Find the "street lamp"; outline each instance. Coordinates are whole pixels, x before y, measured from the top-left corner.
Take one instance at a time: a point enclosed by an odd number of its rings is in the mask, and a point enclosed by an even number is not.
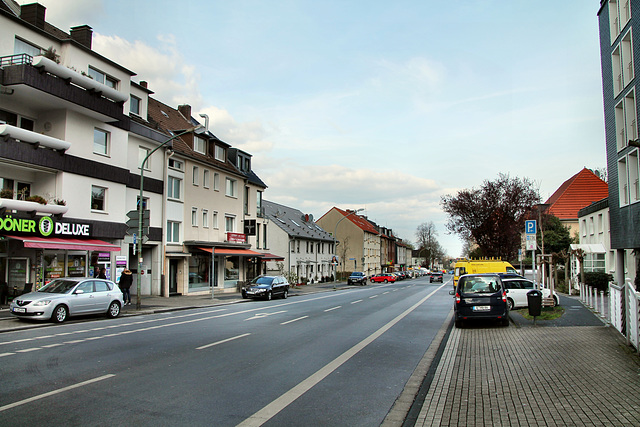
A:
[[[337,228],[340,222],[350,216],[364,210],[364,208],[361,208],[354,210],[349,213],[341,218],[336,224],[333,235],[334,245],[334,249],[337,253],[337,247],[336,238]],[[336,280],[337,278],[337,265],[336,267]],[[364,253],[363,251],[363,255],[364,257]]]
[[[145,164],[151,155],[159,149],[181,136],[205,128],[200,124],[199,124],[176,134],[159,145],[147,154],[140,165],[140,187],[138,205],[138,233],[136,245],[136,251],[138,258],[137,281],[137,290],[136,309],[140,311],[141,305],[141,277],[143,257],[142,256],[143,224],[143,215],[144,211],[143,206],[143,197],[144,169]]]

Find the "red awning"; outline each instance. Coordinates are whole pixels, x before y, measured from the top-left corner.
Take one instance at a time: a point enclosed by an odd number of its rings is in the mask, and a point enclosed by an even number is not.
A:
[[[52,238],[47,238],[27,236],[11,236],[7,235],[9,238],[23,241],[25,247],[30,248],[51,249],[74,250],[97,251],[107,251],[112,252],[121,251],[120,247],[104,241],[95,239],[74,239]]]
[[[220,248],[209,248],[199,247],[199,249],[210,253],[215,249],[215,255],[243,256],[248,257],[260,257],[261,255],[260,253],[247,249]]]
[[[284,260],[285,258],[281,256],[276,255],[269,253],[263,253],[261,257],[263,261],[264,260],[266,261],[273,260],[277,261],[280,260]]]

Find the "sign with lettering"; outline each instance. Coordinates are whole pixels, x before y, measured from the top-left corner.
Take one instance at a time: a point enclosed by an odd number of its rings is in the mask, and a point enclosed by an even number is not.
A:
[[[10,214],[0,216],[0,234],[26,235],[44,237],[91,237],[91,224],[74,223],[58,220],[48,216],[32,218],[15,217]]]
[[[241,243],[245,243],[246,242],[246,238],[245,234],[237,233],[233,233],[229,232],[228,234],[227,232],[227,242]]]

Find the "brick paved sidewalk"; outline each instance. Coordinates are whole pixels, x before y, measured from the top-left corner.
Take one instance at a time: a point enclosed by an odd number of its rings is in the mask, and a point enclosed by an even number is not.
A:
[[[605,326],[543,327],[518,328],[513,326],[507,328],[493,327],[453,329],[417,420],[416,426],[640,426],[640,359],[630,348],[626,347],[615,331]]]

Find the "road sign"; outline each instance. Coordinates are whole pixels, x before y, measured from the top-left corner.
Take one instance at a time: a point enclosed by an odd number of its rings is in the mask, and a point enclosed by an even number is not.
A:
[[[127,227],[126,234],[133,235],[133,233],[137,233],[139,224],[139,212],[136,210],[132,210],[127,213],[127,217],[129,218],[126,222]],[[142,223],[143,227],[143,235],[148,235],[148,229],[150,225],[149,221],[150,215],[150,210],[143,210],[143,219]]]
[[[534,234],[527,234],[526,237],[526,250],[535,251],[537,248],[536,235]]]
[[[138,220],[139,216],[139,211],[137,210],[130,210],[126,215],[129,219],[136,220]],[[148,220],[150,217],[150,212],[148,209],[144,210],[143,211],[143,220]]]
[[[536,220],[526,220],[525,223],[525,233],[528,234],[536,234],[537,232],[537,224]]]

